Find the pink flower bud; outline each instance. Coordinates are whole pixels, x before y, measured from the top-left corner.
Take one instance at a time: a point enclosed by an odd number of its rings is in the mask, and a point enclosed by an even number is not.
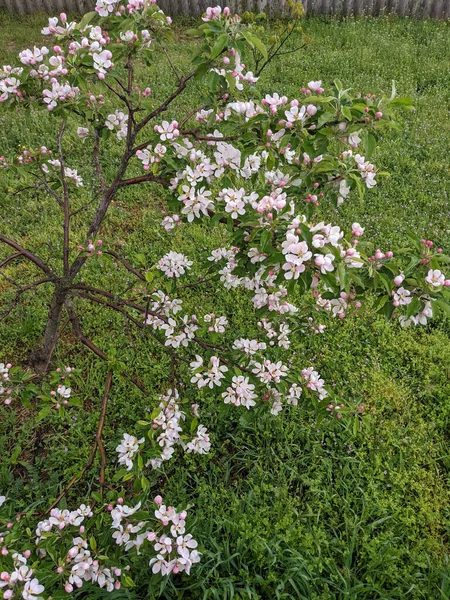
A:
[[[31,553],[31,551],[29,550],[25,550],[23,554],[25,557],[26,558],[28,559],[30,557]]]
[[[157,495],[154,499],[155,504],[160,505],[162,504],[163,500],[161,496],[159,495]]]
[[[79,531],[81,532],[79,533],[84,533],[85,531],[85,527],[82,525],[81,524]]]
[[[67,593],[71,593],[73,590],[73,586],[69,583],[67,583],[64,588],[66,592]]]
[[[225,7],[223,10],[224,17],[225,16],[229,16],[230,12],[230,8],[229,7]]]
[[[62,567],[58,567],[57,569],[57,573],[60,574],[64,573],[63,572],[63,568]]]
[[[383,114],[381,111],[377,111],[375,114],[375,117],[379,119],[380,118],[382,118]]]
[[[60,18],[61,22],[65,23],[67,21],[67,17],[66,13],[62,12],[61,14],[60,12]]]
[[[117,502],[120,506],[121,505],[124,503],[124,499],[121,497],[120,496],[117,500]]]
[[[118,590],[121,588],[121,583],[118,581],[117,580],[114,584],[115,589]]]

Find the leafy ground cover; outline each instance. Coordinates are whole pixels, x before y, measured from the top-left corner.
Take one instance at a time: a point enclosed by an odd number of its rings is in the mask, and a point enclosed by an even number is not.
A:
[[[292,342],[293,361],[313,363],[328,382],[334,382],[343,395],[359,395],[364,401],[367,415],[361,428],[334,420],[318,422],[313,408],[301,405],[275,418],[262,412],[244,413],[237,423],[233,414],[211,402],[207,425],[214,434],[213,453],[170,463],[162,476],[149,474],[150,481],[174,504],[192,500],[195,537],[200,541],[204,557],[189,579],[172,579],[155,597],[170,598],[265,599],[278,598],[344,599],[449,598],[450,570],[447,566],[449,481],[448,429],[450,410],[450,323],[443,319],[423,329],[402,329],[375,316],[369,305],[363,315],[328,322],[325,336],[305,336]],[[389,89],[393,78],[400,93],[413,97],[417,111],[403,116],[401,133],[386,134],[375,159],[378,166],[391,173],[362,203],[354,197],[338,210],[323,205],[323,216],[345,227],[358,220],[382,247],[404,239],[409,230],[435,240],[446,252],[450,251],[448,136],[449,132],[450,38],[447,23],[388,18],[352,20],[307,19],[305,29],[312,39],[305,50],[267,68],[260,82],[262,91],[293,94],[310,79],[322,79],[327,86],[337,77],[347,86],[374,93]],[[99,412],[106,367],[78,346],[68,327],[54,359],[57,364],[77,367],[76,388],[83,407],[69,412],[63,420],[51,413],[43,417],[35,410],[13,406],[0,408],[0,485],[21,509],[33,502],[39,510],[48,506],[61,488],[88,460]],[[168,369],[167,358],[148,349],[144,338],[126,329],[120,318],[92,307],[82,317],[93,340],[155,387],[154,397],[145,398],[124,380],[115,385],[103,433],[113,475],[117,441],[147,409],[151,413]],[[131,258],[143,254],[153,264],[167,251],[168,237],[159,225],[164,198],[149,185],[145,192],[123,191],[108,218],[102,238],[114,233],[120,253]],[[54,245],[59,226],[49,198],[26,191],[16,194],[0,172],[0,229],[28,241],[49,257],[59,250]],[[3,356],[16,363],[25,362],[29,351],[36,344],[45,319],[47,294],[44,286],[33,299],[30,294],[0,326]],[[46,16],[18,17],[1,13],[2,64],[10,61],[16,52],[38,40]],[[44,145],[52,146],[55,133],[41,112],[23,121],[23,116],[2,116],[3,149],[34,144],[38,132]],[[176,232],[177,250],[194,259],[224,242],[224,230],[196,225]],[[224,291],[207,296],[211,311],[230,316],[236,325],[246,323],[245,305],[236,291]],[[98,259],[89,269],[93,283],[100,278],[113,289],[123,289],[130,283],[107,261]],[[179,34],[173,49],[180,69],[187,63],[193,43]],[[154,93],[166,97],[169,83],[164,65],[152,72]],[[193,82],[188,95],[167,115],[174,119],[194,101],[199,91]],[[73,490],[73,497],[88,492],[97,475],[96,465]],[[147,591],[130,589],[117,597],[148,598]],[[1,297],[8,299],[8,282],[0,281]],[[111,164],[119,152],[111,141]],[[139,77],[145,85],[147,70],[143,65]],[[195,306],[195,291],[188,300]]]

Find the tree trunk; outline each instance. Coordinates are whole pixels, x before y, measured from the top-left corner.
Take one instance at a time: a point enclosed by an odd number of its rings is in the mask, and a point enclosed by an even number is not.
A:
[[[58,331],[65,302],[68,296],[70,289],[70,283],[59,281],[56,284],[51,302],[46,326],[41,347],[32,351],[30,357],[30,363],[37,373],[42,374],[46,372],[56,345],[58,335]]]

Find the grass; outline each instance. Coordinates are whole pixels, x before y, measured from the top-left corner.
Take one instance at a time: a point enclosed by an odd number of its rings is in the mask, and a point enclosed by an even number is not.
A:
[[[202,399],[206,425],[213,433],[213,454],[170,462],[163,476],[150,474],[151,482],[172,503],[193,502],[194,534],[201,542],[204,558],[187,579],[176,579],[164,589],[139,587],[132,598],[268,600],[287,598],[315,600],[439,599],[450,598],[450,569],[448,561],[450,455],[448,449],[450,378],[450,323],[442,321],[420,330],[403,330],[376,317],[368,308],[363,316],[329,323],[326,336],[297,338],[293,345],[293,360],[300,365],[312,364],[346,396],[364,398],[368,415],[361,430],[336,421],[317,423],[313,409],[305,405],[274,418],[264,412],[239,413]],[[449,253],[450,241],[448,138],[449,134],[450,42],[448,23],[391,18],[347,20],[310,19],[304,25],[312,40],[306,50],[268,68],[260,83],[265,92],[277,91],[292,97],[310,79],[322,79],[326,85],[338,78],[347,86],[374,93],[389,89],[394,78],[399,94],[413,96],[417,111],[402,117],[401,132],[387,133],[376,156],[376,165],[391,173],[362,203],[353,198],[338,211],[324,206],[323,216],[344,226],[359,220],[381,248],[401,243],[409,230],[433,239]],[[86,463],[96,427],[106,366],[77,346],[69,331],[56,352],[56,363],[74,365],[82,371],[77,391],[85,406],[62,421],[52,415],[39,422],[33,410],[0,408],[0,484],[21,510],[32,501],[46,507],[59,488]],[[167,360],[144,339],[125,329],[119,317],[88,306],[82,316],[87,330],[97,344],[108,351],[116,347],[121,359],[155,392],[146,400],[124,380],[115,383],[104,432],[109,459],[108,476],[114,474],[114,448],[123,431],[133,431],[135,421],[152,408],[167,376]],[[102,237],[129,258],[143,252],[150,264],[165,252],[170,242],[159,226],[161,193],[149,187],[122,193],[111,210]],[[52,258],[58,251],[59,225],[49,198],[25,193],[14,195],[10,182],[0,173],[0,229]],[[0,321],[1,359],[22,363],[38,340],[45,317],[48,288],[27,297],[7,321]],[[54,144],[55,132],[48,117],[33,113],[26,122],[20,114],[2,114],[0,120],[4,135],[1,151],[15,151],[19,145]],[[37,41],[45,16],[21,17],[0,13],[1,65],[13,61],[17,51]],[[175,245],[195,261],[224,241],[224,231],[200,226],[187,227],[176,235]],[[233,291],[201,297],[204,308],[232,317],[234,328],[245,331],[249,315],[246,301]],[[129,283],[105,260],[92,263],[85,281],[102,280],[114,290]],[[142,83],[150,83],[157,97],[163,97],[171,85],[164,66],[138,73]],[[180,34],[172,50],[181,71],[188,62],[193,43]],[[176,117],[194,103],[199,90],[194,84],[168,117]],[[72,498],[85,494],[97,475],[95,468],[74,490]],[[112,142],[105,168],[109,175],[119,151]],[[74,163],[83,158],[75,143],[72,152]],[[187,304],[195,307],[199,300],[193,291]],[[9,294],[5,282],[0,282],[5,302]]]

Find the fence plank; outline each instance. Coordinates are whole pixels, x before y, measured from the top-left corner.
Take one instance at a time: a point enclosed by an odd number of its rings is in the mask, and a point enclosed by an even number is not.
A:
[[[307,14],[367,14],[378,15],[382,13],[389,13],[409,16],[415,18],[431,17],[436,18],[450,18],[450,0],[302,0]],[[283,9],[285,0],[218,0],[160,0],[159,4],[164,11],[171,15],[182,14],[193,16],[201,14],[209,4],[230,5],[233,11],[240,12],[253,9],[275,14]],[[95,5],[95,0],[0,0],[0,7],[21,14],[38,10],[43,10],[50,13],[57,14],[62,11],[81,12],[92,10]]]

